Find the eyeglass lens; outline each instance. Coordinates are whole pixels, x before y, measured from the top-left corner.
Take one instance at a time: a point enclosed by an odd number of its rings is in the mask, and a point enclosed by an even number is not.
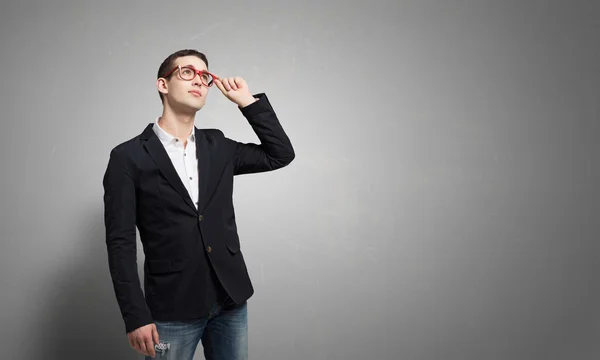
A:
[[[182,67],[180,72],[182,79],[187,80],[191,80],[196,76],[196,72],[195,70],[188,67]],[[213,83],[213,78],[209,73],[205,72],[201,72],[201,73],[200,77],[203,84],[207,86],[211,86]]]

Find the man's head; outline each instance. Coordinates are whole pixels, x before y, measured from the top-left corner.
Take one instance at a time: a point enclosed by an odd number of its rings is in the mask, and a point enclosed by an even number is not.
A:
[[[209,74],[203,73],[202,76],[194,71],[208,71],[208,60],[204,54],[195,50],[186,49],[175,52],[165,59],[159,68],[157,76],[157,87],[161,100],[165,106],[168,106],[185,111],[197,111],[201,109],[205,103],[209,85],[212,85],[212,80]]]

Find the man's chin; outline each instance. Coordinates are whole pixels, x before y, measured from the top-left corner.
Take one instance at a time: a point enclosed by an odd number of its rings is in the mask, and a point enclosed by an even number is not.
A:
[[[182,102],[177,102],[169,104],[172,110],[179,113],[185,113],[194,114],[198,111],[202,109],[205,104],[204,101],[184,101]]]
[[[205,102],[204,101],[201,101],[197,102],[193,102],[189,104],[192,107],[198,111],[198,110],[202,109],[205,104]]]
[[[196,112],[202,109],[204,105],[204,102],[200,103],[202,104],[196,103],[188,103],[184,105],[184,108],[188,111],[192,112]]]

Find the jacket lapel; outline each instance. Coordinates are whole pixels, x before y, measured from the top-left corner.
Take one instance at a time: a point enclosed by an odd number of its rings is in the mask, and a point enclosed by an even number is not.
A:
[[[207,139],[205,133],[199,129],[195,127],[196,143],[196,152],[198,164],[198,176],[199,182],[198,197],[198,211],[202,212],[208,201],[208,186],[211,162],[210,159],[210,153]]]
[[[159,139],[154,132],[152,128],[153,124],[149,124],[142,134],[142,138],[147,140],[144,144],[144,146],[155,162],[161,172],[173,187],[182,197],[185,202],[195,211],[197,211],[187,191],[175,169],[167,153]],[[202,177],[198,179],[202,181]]]

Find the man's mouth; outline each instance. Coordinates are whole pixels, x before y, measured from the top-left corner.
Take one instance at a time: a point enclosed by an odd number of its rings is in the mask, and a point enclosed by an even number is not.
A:
[[[200,92],[198,91],[190,91],[188,92],[196,96],[200,96],[198,97],[202,96]]]

